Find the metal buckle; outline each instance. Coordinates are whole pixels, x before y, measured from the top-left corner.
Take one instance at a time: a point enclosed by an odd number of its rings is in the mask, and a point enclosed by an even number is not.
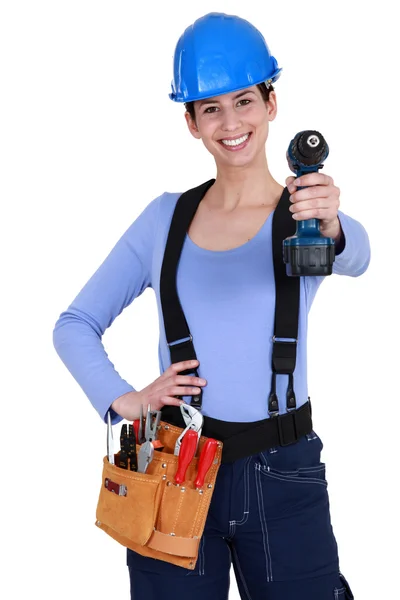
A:
[[[294,341],[297,345],[298,339],[299,338],[285,338],[273,335],[272,340],[273,343],[277,342],[280,343],[294,343]]]
[[[189,341],[193,342],[193,338],[191,334],[190,333],[189,337],[179,339],[174,341],[170,343],[166,342],[169,347],[178,345]]]

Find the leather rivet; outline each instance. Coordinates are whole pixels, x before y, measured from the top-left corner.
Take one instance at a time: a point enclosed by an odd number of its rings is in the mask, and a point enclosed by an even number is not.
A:
[[[165,425],[164,428],[165,430],[169,430],[170,429],[169,425]]]
[[[169,480],[167,483],[167,486],[170,486],[171,484],[171,483]]]
[[[166,480],[167,476],[165,474],[162,478],[162,480]]]
[[[166,463],[163,463],[162,466],[162,468],[166,468],[167,464],[166,466]]]
[[[183,486],[181,489],[182,492],[185,492],[186,490],[185,486],[184,488]]]
[[[209,489],[213,487],[212,484],[208,484],[208,486],[207,486]]]

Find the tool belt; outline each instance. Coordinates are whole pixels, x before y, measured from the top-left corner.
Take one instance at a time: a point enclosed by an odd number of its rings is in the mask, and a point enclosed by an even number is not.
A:
[[[218,445],[213,463],[207,472],[201,489],[196,489],[194,484],[196,477],[199,457],[194,457],[188,467],[183,485],[174,484],[179,457],[174,454],[175,442],[184,430],[161,420],[158,431],[158,439],[164,447],[162,451],[156,449],[145,473],[132,471],[119,467],[119,453],[115,454],[115,465],[110,464],[107,455],[103,460],[102,482],[96,513],[96,525],[124,546],[144,556],[159,559],[189,569],[194,569],[197,561],[200,540],[202,536],[222,456],[222,443]],[[200,436],[197,455],[199,455],[208,438]],[[140,445],[136,445],[136,451],[140,452]]]
[[[298,409],[275,417],[255,422],[229,422],[216,419],[205,416],[202,430],[205,436],[216,439],[223,443],[221,464],[229,463],[254,454],[279,446],[286,446],[295,443],[302,437],[310,433],[313,429],[311,404],[310,400]],[[166,406],[161,411],[164,419],[168,422],[180,426],[182,422],[182,417],[178,407]]]
[[[164,448],[155,450],[146,472],[129,471],[118,466],[119,456],[114,454],[115,465],[106,457],[103,465],[102,484],[96,514],[96,525],[120,543],[144,556],[160,559],[190,569],[194,569],[219,467],[222,462],[229,462],[273,447],[295,443],[299,438],[312,431],[311,406],[308,401],[298,409],[294,389],[293,374],[295,369],[299,315],[300,277],[287,277],[282,247],[285,238],[295,233],[295,224],[289,210],[289,193],[286,187],[274,212],[272,228],[272,248],[276,294],[274,334],[272,340],[272,373],[271,388],[266,400],[269,418],[254,423],[232,423],[205,417],[197,454],[190,462],[184,484],[178,486],[174,481],[178,469],[179,457],[174,452],[174,444],[184,430],[178,407],[162,407],[158,436]],[[170,351],[171,363],[197,359],[192,337],[178,297],[176,280],[179,261],[187,231],[200,202],[215,180],[211,180],[179,196],[169,230],[160,277],[160,296],[167,343]],[[200,489],[195,489],[196,472],[202,447],[212,437],[219,441],[214,460]],[[287,376],[286,410],[282,415],[276,391],[276,378],[281,375]],[[203,389],[198,396],[193,396],[189,406],[201,412]],[[195,370],[180,373],[186,375],[199,373]]]

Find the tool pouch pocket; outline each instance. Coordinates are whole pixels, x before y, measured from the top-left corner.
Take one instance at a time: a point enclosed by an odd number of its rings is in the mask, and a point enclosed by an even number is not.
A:
[[[110,464],[106,456],[103,461],[102,486],[100,492],[96,514],[96,524],[109,533],[110,531],[139,545],[146,544],[154,530],[157,515],[161,496],[161,476],[145,474],[126,470]]]
[[[144,556],[162,560],[189,569],[194,569],[197,561],[200,540],[203,532],[222,456],[222,443],[219,442],[214,461],[206,475],[201,489],[195,489],[194,482],[197,475],[199,456],[207,438],[202,436],[199,441],[197,455],[191,462],[187,470],[185,482],[179,486],[174,483],[179,457],[174,455],[175,441],[184,430],[161,421],[157,438],[162,442],[163,451],[156,450],[146,472],[142,473],[127,470],[118,467],[118,454],[115,455],[116,465],[111,465],[106,456],[103,460],[102,482],[96,514],[96,525],[124,546]],[[141,449],[138,444],[137,453]]]

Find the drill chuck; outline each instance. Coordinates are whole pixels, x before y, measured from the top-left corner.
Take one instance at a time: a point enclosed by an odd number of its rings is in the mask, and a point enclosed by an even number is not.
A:
[[[328,275],[332,274],[332,267],[335,257],[335,245],[333,239],[323,236],[320,232],[318,219],[310,219],[303,221],[298,221],[295,235],[285,239],[283,245],[283,258],[286,265],[286,272],[288,276],[305,276]],[[289,167],[298,177],[307,173],[316,172],[324,166],[323,162],[329,154],[329,148],[324,138],[318,131],[308,130],[299,132],[291,141],[287,151],[287,159]]]

